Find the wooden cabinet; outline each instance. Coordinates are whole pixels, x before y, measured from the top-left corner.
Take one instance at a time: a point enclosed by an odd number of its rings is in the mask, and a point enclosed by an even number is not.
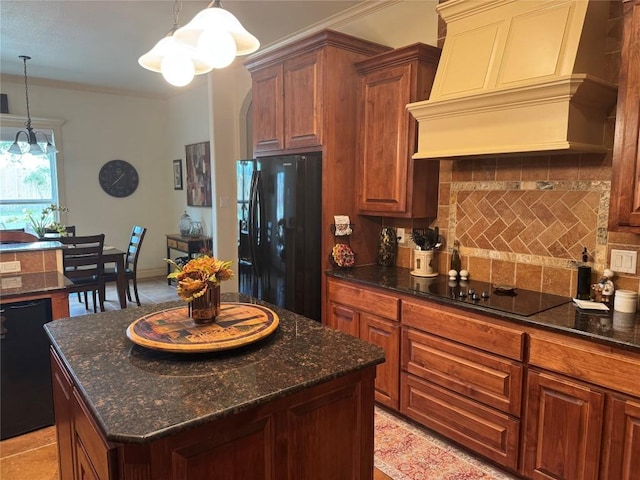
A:
[[[437,216],[439,169],[439,161],[412,160],[412,155],[415,150],[417,138],[417,123],[405,107],[409,103],[428,99],[440,55],[440,49],[422,44],[415,44],[410,46],[384,53],[358,63],[356,67],[361,76],[360,88],[361,94],[359,121],[358,164],[358,208],[360,214],[394,217],[420,218]]]
[[[529,478],[582,479],[609,479],[638,478],[640,464],[640,354],[615,349],[599,344],[548,332],[534,331],[529,336],[529,363],[531,367],[528,378],[522,474]]]
[[[533,370],[528,373],[528,390],[526,428],[524,438],[523,473],[527,478],[582,479],[596,479],[598,475],[600,444],[603,421],[604,393],[583,383],[563,378],[559,376]]]
[[[116,473],[115,462],[115,449],[104,438],[95,424],[87,408],[84,404],[57,355],[52,350],[51,355],[55,417],[57,435],[60,478],[80,480],[107,480],[115,477]]]
[[[608,480],[630,480],[639,478],[640,474],[640,398],[633,399],[619,394],[610,395],[606,412],[605,429],[605,440],[603,448],[603,457],[601,472],[601,478]]]
[[[507,468],[514,470],[518,468],[522,381],[523,377],[524,332],[515,328],[496,324],[477,315],[464,313],[439,305],[419,301],[403,300],[401,311],[402,330],[401,355],[401,393],[400,412]]]
[[[215,478],[221,480],[244,478],[258,479],[309,480],[342,479],[371,480],[373,473],[374,404],[373,395],[375,371],[373,366],[308,388],[227,417],[141,443],[108,443],[56,353],[52,351],[52,362],[54,374],[54,392],[61,478],[65,480],[171,480]]]
[[[398,310],[399,300],[392,296],[384,294],[381,290],[350,286],[348,283],[333,279],[328,279],[328,306],[327,325],[360,338],[368,342],[382,347],[385,353],[385,362],[377,366],[375,388],[375,401],[397,410],[399,406],[399,366],[400,326],[398,320]]]
[[[638,106],[640,102],[640,46],[640,0],[623,0],[624,19],[617,108],[612,166],[611,203],[610,204],[609,229],[640,233],[640,110]]]

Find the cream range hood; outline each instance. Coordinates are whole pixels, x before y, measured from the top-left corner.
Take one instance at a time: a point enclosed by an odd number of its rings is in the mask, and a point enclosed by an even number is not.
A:
[[[447,35],[429,100],[410,104],[406,106],[419,123],[418,151],[413,158],[440,158],[506,154],[531,154],[567,152],[606,152],[604,141],[605,122],[616,100],[616,86],[601,79],[605,66],[604,51],[610,2],[600,0],[449,0],[436,8],[447,25]]]

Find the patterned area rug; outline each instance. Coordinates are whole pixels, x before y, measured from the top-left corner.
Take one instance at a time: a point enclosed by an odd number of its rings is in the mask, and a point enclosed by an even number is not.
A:
[[[375,422],[375,467],[395,480],[509,480],[517,478],[486,464],[465,452],[442,441],[424,430],[410,424],[381,408],[376,407]]]

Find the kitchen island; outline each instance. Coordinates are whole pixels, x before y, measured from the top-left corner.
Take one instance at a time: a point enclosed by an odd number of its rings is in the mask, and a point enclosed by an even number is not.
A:
[[[51,343],[54,395],[61,478],[134,479],[236,478],[267,479],[325,479],[330,478],[371,479],[373,470],[373,419],[375,367],[385,359],[381,349],[291,312],[236,294],[223,294],[222,302],[253,302],[271,308],[281,319],[277,331],[259,342],[232,350],[193,354],[152,351],[134,344],[126,337],[126,328],[138,318],[163,309],[185,306],[181,301],[59,320],[46,327]]]

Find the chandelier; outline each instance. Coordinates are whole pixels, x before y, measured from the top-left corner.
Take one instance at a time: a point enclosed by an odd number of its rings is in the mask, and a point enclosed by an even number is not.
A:
[[[16,134],[14,142],[6,152],[16,155],[20,155],[28,153],[34,156],[43,156],[48,154],[58,152],[54,145],[51,143],[46,133],[39,131],[34,131],[31,125],[28,84],[26,61],[32,58],[23,54],[18,57],[23,60],[24,66],[25,92],[26,99],[27,119],[25,123],[26,130],[19,130]],[[37,141],[37,134],[44,137],[43,145]],[[20,137],[25,135],[26,141],[20,141]]]
[[[139,58],[139,64],[152,71],[161,72],[168,82],[177,86],[183,86],[189,83],[195,75],[226,67],[232,63],[236,56],[254,53],[260,46],[259,41],[243,27],[233,14],[222,8],[220,0],[213,0],[205,9],[201,11],[185,27],[178,27],[177,18],[180,7],[177,0],[174,7],[174,27],[152,50]],[[179,78],[180,82],[174,83],[173,78]]]

